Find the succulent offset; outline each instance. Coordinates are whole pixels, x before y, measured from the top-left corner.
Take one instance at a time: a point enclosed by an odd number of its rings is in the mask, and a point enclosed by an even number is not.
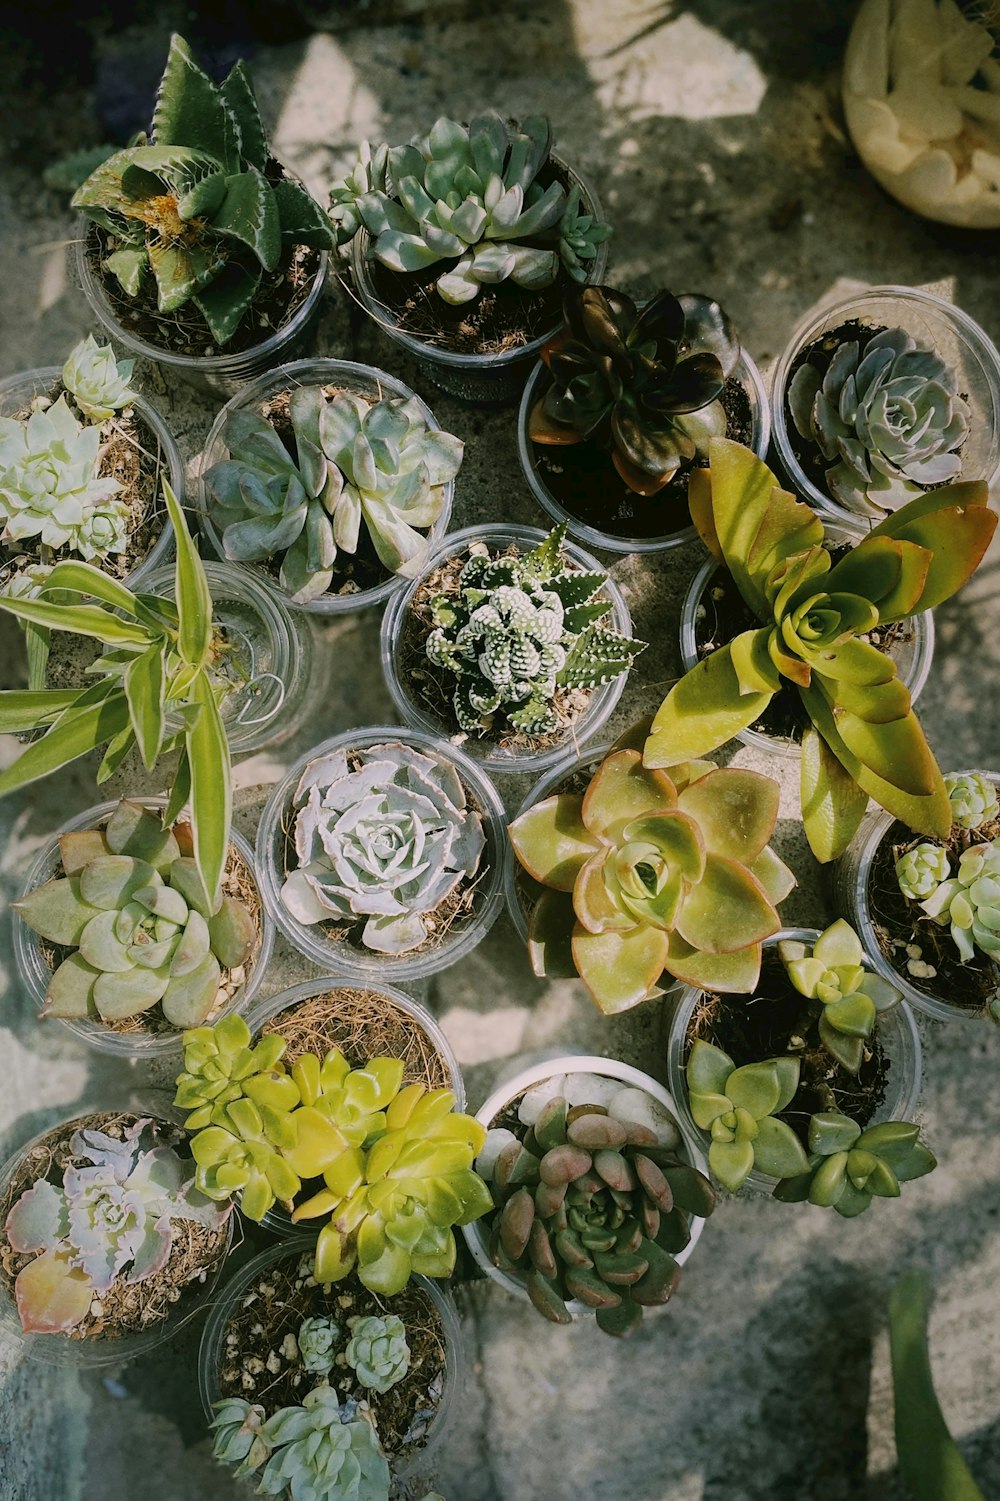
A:
[[[80,410],[94,422],[103,423],[133,402],[134,394],[128,384],[134,370],[134,360],[117,361],[111,345],[99,345],[89,333],[71,352],[62,368],[62,382]]]
[[[945,774],[944,781],[951,807],[954,822],[962,829],[973,830],[1000,817],[1000,799],[993,781],[985,773],[973,772]]]
[[[298,1349],[305,1371],[325,1377],[333,1367],[341,1339],[341,1327],[330,1318],[320,1316],[305,1319],[299,1327],[296,1338]]]
[[[394,956],[418,947],[430,933],[434,910],[479,869],[486,844],[480,815],[469,807],[460,777],[451,765],[398,742],[385,742],[350,754],[342,749],[308,763],[295,792],[294,844],[297,863],[281,887],[281,902],[299,923],[365,923],[360,939],[365,948]]]
[[[15,1294],[21,1325],[26,1332],[66,1333],[85,1320],[95,1296],[108,1291],[121,1277],[129,1284],[143,1283],[165,1267],[173,1240],[173,1221],[184,1219],[217,1231],[225,1222],[230,1206],[218,1207],[196,1190],[190,1163],[182,1160],[150,1119],[141,1117],[125,1129],[120,1139],[96,1129],[78,1128],[68,1143],[71,1158],[58,1184],[41,1177],[14,1202],[3,1229],[13,1251],[34,1256],[16,1275]]]
[[[731,1192],[736,1192],[753,1171],[781,1178],[792,1177],[805,1172],[808,1165],[804,1149],[792,1128],[779,1116],[792,1102],[799,1086],[800,1063],[797,1057],[777,1057],[739,1067],[725,1051],[699,1038],[692,1044],[686,1068],[691,1113],[697,1127],[710,1132],[709,1165],[716,1178]]]
[[[704,658],[673,687],[657,713],[644,752],[645,765],[655,767],[706,754],[757,721],[783,684],[795,688],[809,723],[802,740],[801,795],[803,822],[812,850],[822,862],[840,857],[859,827],[870,796],[917,833],[947,839],[953,818],[945,784],[893,661],[867,638],[874,629],[907,619],[948,599],[973,573],[997,526],[983,483],[956,483],[915,499],[875,527],[837,563],[832,563],[820,517],[780,487],[767,466],[747,449],[726,440],[712,440],[710,471],[693,473],[689,497],[693,519],[710,552],[727,567],[742,598],[760,622]]]
[[[289,411],[295,446],[293,455],[268,420],[252,411],[238,409],[229,414],[222,436],[231,457],[212,466],[203,476],[209,511],[227,557],[241,563],[281,557],[280,582],[298,604],[317,598],[330,587],[338,557],[356,555],[363,523],[381,563],[391,572],[413,577],[427,556],[428,540],[423,533],[437,521],[445,503],[445,485],[453,479],[462,461],[463,443],[453,435],[429,427],[423,405],[414,397],[371,401],[348,391],[328,400],[321,386],[298,386],[290,392]]]
[[[559,793],[535,804],[515,819],[508,830],[516,857],[529,874],[547,888],[532,913],[529,943],[536,974],[579,974],[600,1009],[610,1014],[635,1006],[653,993],[664,973],[691,984],[736,991],[751,990],[759,973],[762,941],[781,927],[776,906],[795,884],[792,875],[767,844],[777,820],[778,788],[772,780],[753,772],[698,763],[654,771],[644,768],[638,749],[613,750],[600,765],[584,795]]]
[[[948,926],[962,963],[967,963],[974,959],[977,950],[996,963],[1000,963],[1000,837],[990,842],[972,845],[960,855],[954,875],[943,881],[932,894],[920,903],[924,913],[936,923]]]
[[[900,891],[909,901],[919,901],[930,896],[952,873],[947,851],[940,845],[927,842],[922,842],[906,852],[895,863],[895,871]]]
[[[410,1352],[403,1323],[396,1315],[389,1314],[384,1317],[375,1316],[355,1317],[349,1320],[351,1336],[344,1352],[347,1364],[353,1368],[361,1385],[382,1395],[406,1376],[410,1361]]]
[[[372,236],[374,257],[392,270],[403,273],[419,272],[445,261],[450,263],[435,282],[437,292],[446,302],[459,305],[476,299],[482,287],[508,281],[531,292],[551,285],[562,272],[582,283],[598,246],[611,234],[610,226],[582,212],[579,188],[566,189],[555,177],[550,165],[551,129],[545,116],[528,116],[519,128],[507,124],[494,110],[477,115],[468,126],[442,116],[425,136],[397,148],[363,146],[354,169],[331,190],[331,216],[343,240],[352,238],[362,224]],[[545,187],[540,180],[544,174],[552,178]]]
[[[563,298],[567,331],[556,336],[541,353],[552,375],[552,384],[530,413],[528,432],[534,443],[558,446],[592,441],[609,450],[617,472],[631,491],[648,497],[664,487],[685,466],[706,455],[709,439],[726,435],[728,421],[720,397],[740,355],[740,343],[722,307],[707,298],[661,291],[641,309],[629,297],[608,286],[570,287]]]
[[[820,1003],[821,1009],[818,1024],[819,1038],[828,1051],[850,1072],[856,1075],[863,1059],[865,1042],[873,1035],[877,1016],[899,1004],[903,994],[882,977],[865,969],[862,945],[856,932],[841,918],[831,925],[811,944],[793,940],[781,940],[778,945],[779,955],[794,988],[803,995]]]
[[[261,1430],[266,1419],[265,1409],[259,1404],[252,1404],[242,1398],[230,1397],[213,1404],[215,1416],[209,1424],[209,1430],[213,1435],[213,1456],[222,1463],[234,1466],[234,1478],[241,1479],[248,1477],[265,1462],[270,1452],[269,1446],[261,1437]]]
[[[550,733],[558,727],[555,699],[560,688],[593,688],[626,672],[644,646],[601,623],[612,608],[610,599],[599,597],[607,576],[569,567],[560,551],[567,530],[564,524],[528,553],[491,557],[487,550],[473,552],[460,574],[456,591],[438,593],[430,603],[435,627],[426,640],[427,659],[458,678],[452,701],[460,728],[480,734],[498,713],[514,728],[533,737]]]
[[[372,1423],[356,1415],[356,1404],[341,1404],[332,1387],[322,1383],[309,1392],[299,1405],[282,1408],[261,1422],[263,1409],[234,1397],[215,1404],[216,1416],[210,1426],[215,1435],[213,1453],[221,1462],[237,1465],[236,1477],[256,1476],[258,1495],[290,1497],[295,1501],[387,1501],[390,1487],[390,1470]]]
[[[274,273],[297,245],[333,250],[337,239],[324,213],[303,187],[286,176],[270,154],[248,72],[240,60],[220,86],[196,65],[186,41],[174,34],[157,96],[150,139],[117,152],[101,163],[76,191],[71,202],[106,233],[108,252],[102,264],[129,299],[137,297],[150,274],[155,281],[158,311],[167,315],[193,301],[216,345],[229,342],[254,300],[264,275]]]
[[[919,1127],[911,1122],[887,1121],[863,1130],[857,1123],[836,1111],[813,1114],[809,1127],[809,1157],[806,1171],[785,1177],[773,1190],[773,1197],[786,1202],[807,1202],[823,1207],[832,1207],[843,1217],[854,1217],[866,1211],[874,1198],[898,1198],[901,1184],[929,1173],[937,1164],[932,1152],[919,1140]]]

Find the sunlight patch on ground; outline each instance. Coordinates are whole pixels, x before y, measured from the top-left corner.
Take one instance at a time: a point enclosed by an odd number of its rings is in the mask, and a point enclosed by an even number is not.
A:
[[[357,144],[364,139],[382,139],[385,120],[377,97],[360,79],[350,58],[334,37],[318,33],[310,39],[280,112],[272,139],[273,153],[300,173],[313,193],[324,194],[331,176],[349,168],[355,158]]]

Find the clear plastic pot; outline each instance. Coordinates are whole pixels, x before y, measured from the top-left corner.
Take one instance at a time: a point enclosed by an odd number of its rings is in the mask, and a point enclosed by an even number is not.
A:
[[[266,1248],[242,1267],[222,1288],[214,1304],[201,1340],[198,1359],[198,1383],[200,1397],[207,1422],[214,1417],[213,1405],[223,1398],[218,1376],[228,1322],[244,1297],[261,1274],[286,1261],[296,1260],[314,1250],[314,1241],[305,1235]],[[445,1375],[442,1393],[422,1449],[398,1467],[388,1455],[394,1481],[401,1483],[423,1472],[445,1437],[455,1401],[464,1386],[467,1375],[460,1322],[451,1296],[430,1279],[415,1275],[411,1280],[432,1302],[440,1318],[446,1351]],[[387,1312],[392,1312],[392,1298],[384,1299]]]
[[[155,407],[137,392],[130,403],[155,440],[162,478],[167,479],[182,506],[185,498],[185,466],[177,445],[164,420]],[[12,417],[39,395],[48,395],[61,384],[62,366],[49,366],[13,375],[0,382],[0,417]],[[144,558],[122,581],[134,591],[145,588],[149,576],[172,557],[174,549],[173,529],[165,509],[162,516],[162,530]]]
[[[95,1018],[59,1018],[59,1023],[87,1045],[103,1053],[148,1064],[165,1059],[179,1059],[182,1051],[181,1031],[119,1033]],[[246,873],[254,880],[259,901],[260,940],[243,985],[235,993],[229,1004],[212,1017],[213,1022],[230,1011],[245,1012],[264,979],[274,943],[274,927],[265,903],[251,845],[235,829],[230,834],[231,846],[240,856]],[[43,940],[15,912],[13,922],[13,943],[16,966],[38,1008],[42,1008],[52,973],[43,952]],[[60,867],[59,834],[53,835],[41,849],[29,869],[21,898],[58,874]],[[62,825],[59,833],[102,826],[119,804],[110,800],[85,811]],[[162,809],[166,803],[165,797],[143,797],[139,800],[150,809]]]
[[[439,425],[430,410],[410,388],[389,373],[361,363],[329,359],[301,360],[267,371],[235,394],[215,419],[198,465],[200,478],[199,525],[217,558],[226,561],[221,537],[213,523],[204,475],[214,465],[230,457],[224,438],[224,427],[231,413],[238,410],[260,413],[261,406],[270,398],[297,385],[334,385],[375,401],[387,396],[418,400],[427,427],[437,429]],[[345,613],[384,603],[407,582],[400,576],[392,576],[374,587],[347,594],[328,593],[304,604],[294,604],[281,590],[277,575],[266,574],[250,565],[253,572],[283,596],[290,608],[324,616]],[[427,535],[431,545],[446,533],[452,507],[455,483],[451,481],[443,486],[444,500],[441,514]]]
[[[302,614],[292,614],[282,597],[250,569],[234,564],[207,561],[204,565],[213,601],[213,617],[229,642],[235,644],[227,674],[234,687],[222,700],[220,710],[233,756],[280,744],[293,733],[302,718],[310,691],[313,644],[310,623]],[[174,569],[158,569],[146,582],[146,592],[166,596],[174,595]]]
[[[61,1334],[27,1333],[22,1329],[14,1296],[0,1283],[0,1336],[10,1344],[17,1344],[29,1360],[45,1365],[95,1368],[120,1364],[144,1356],[174,1337],[181,1327],[199,1312],[213,1296],[220,1281],[233,1240],[238,1218],[234,1210],[227,1221],[225,1246],[215,1266],[197,1287],[189,1285],[179,1302],[171,1305],[171,1315],[154,1327],[117,1338],[104,1339],[95,1337],[73,1339]],[[0,1203],[6,1197],[13,1178],[27,1155],[55,1132],[95,1114],[131,1113],[177,1124],[168,1108],[153,1105],[141,1098],[108,1104],[103,1098],[85,1108],[79,1108],[34,1137],[8,1158],[0,1168]]]
[[[373,257],[370,234],[362,227],[352,241],[352,269],[355,288],[369,314],[387,336],[417,358],[423,372],[435,385],[461,400],[476,403],[499,403],[515,401],[540,349],[557,331],[560,320],[520,346],[497,353],[483,354],[462,353],[440,347],[400,327],[396,314],[380,300],[373,283],[370,268]],[[549,157],[560,176],[571,186],[579,186],[582,196],[581,210],[600,220],[602,213],[596,192],[554,152]],[[587,281],[592,284],[601,283],[607,263],[608,247],[607,242],[596,247],[596,256],[589,264]]]
[[[869,883],[873,864],[881,844],[896,821],[889,813],[879,810],[867,815],[850,847],[833,868],[832,899],[835,910],[847,919],[861,936],[874,969],[903,992],[906,999],[914,1008],[939,1021],[982,1021],[982,1015],[948,1000],[945,996],[928,992],[915,986],[905,970],[897,970],[884,955],[872,934],[873,922],[869,901]],[[983,771],[981,775],[986,776],[1000,791],[1000,774]],[[1000,965],[995,965],[996,993],[1000,997]]]
[[[795,362],[802,351],[826,333],[854,320],[873,328],[902,327],[925,348],[931,348],[954,369],[970,412],[970,431],[961,448],[961,479],[994,481],[1000,468],[1000,355],[988,336],[966,313],[932,293],[907,286],[879,286],[807,315],[794,331],[775,370],[772,388],[773,439],[792,488],[822,512],[852,527],[868,529],[871,520],[839,504],[806,476],[792,448],[794,428],[787,407],[786,393]]]
[[[461,731],[455,719],[436,714],[419,693],[401,661],[407,611],[422,580],[448,560],[466,553],[471,543],[485,543],[495,554],[515,545],[523,555],[541,543],[548,534],[538,529],[509,524],[487,524],[466,528],[445,538],[431,555],[421,576],[392,598],[383,618],[381,633],[382,666],[395,707],[406,722],[440,739],[459,743],[468,754],[490,772],[514,772],[537,771],[562,761],[570,748],[578,747],[600,731],[617,705],[627,682],[627,673],[595,689],[585,710],[562,734],[557,743],[548,747],[503,749],[492,736],[478,737]],[[609,627],[629,637],[632,633],[631,617],[623,592],[610,575],[600,591],[612,602],[607,621]],[[606,572],[602,564],[585,551],[566,541],[561,550],[572,564],[584,571]]]
[[[890,1120],[912,1120],[919,1096],[922,1074],[922,1051],[916,1024],[905,999],[890,1011],[878,1014],[876,1025],[877,1038],[887,1057],[889,1067],[886,1094],[868,1124],[873,1125]],[[693,1014],[703,995],[702,989],[685,986],[678,995],[667,1041],[667,1074],[670,1090],[677,1104],[684,1127],[707,1146],[711,1135],[698,1129],[691,1115],[685,1072],[688,1052],[687,1033]],[[816,928],[788,928],[765,940],[765,949],[785,939],[812,943],[820,935]],[[747,1187],[769,1194],[779,1179],[763,1173],[751,1172],[746,1181]],[[865,941],[865,933],[860,931],[868,967],[881,972],[873,946]]]
[[[695,540],[698,534],[692,524],[660,537],[624,537],[600,530],[576,518],[566,510],[549,489],[540,465],[541,449],[528,437],[528,425],[531,411],[551,380],[547,368],[539,359],[524,389],[518,416],[518,449],[524,477],[536,500],[555,522],[567,522],[570,535],[588,546],[621,553],[650,553],[668,550]],[[745,351],[732,373],[744,388],[751,406],[753,430],[751,446],[758,457],[765,457],[770,439],[771,422],[766,391],[759,369]]]
[[[530,1087],[555,1075],[569,1073],[593,1073],[643,1091],[674,1115],[682,1136],[681,1158],[708,1176],[708,1167],[698,1134],[687,1124],[670,1091],[648,1074],[626,1063],[593,1055],[563,1055],[522,1069],[497,1087],[488,1097],[475,1116],[487,1130],[510,1104]],[[485,1223],[481,1219],[461,1228],[471,1255],[487,1277],[523,1301],[530,1302],[523,1278],[496,1267],[490,1257]],[[705,1225],[704,1219],[692,1215],[690,1222],[691,1239],[686,1247],[674,1256],[678,1265],[683,1266],[693,1254]],[[577,1300],[569,1300],[566,1308],[576,1319],[593,1317],[594,1310]]]
[[[295,948],[338,980],[358,980],[378,986],[385,980],[398,982],[424,978],[456,963],[473,950],[489,930],[503,906],[502,879],[506,813],[497,792],[482,770],[463,752],[415,729],[380,726],[348,730],[319,744],[298,759],[285,778],[275,786],[261,817],[256,843],[257,871],[264,899],[279,930]],[[382,954],[324,936],[320,925],[311,926],[297,921],[284,907],[280,894],[285,877],[286,845],[294,816],[294,793],[307,763],[339,750],[359,751],[387,742],[401,742],[445,764],[453,766],[463,783],[470,804],[481,814],[486,842],[479,868],[473,912],[463,921],[456,921],[440,943],[422,952],[393,955]]]
[[[130,331],[122,324],[91,256],[96,244],[96,232],[85,218],[80,218],[75,251],[77,277],[93,316],[115,343],[134,355],[162,366],[202,389],[215,394],[232,395],[245,382],[255,378],[273,366],[295,355],[302,347],[321,302],[329,271],[329,253],[321,251],[314,281],[306,297],[285,324],[264,341],[245,351],[202,356],[184,355],[162,349]],[[206,325],[205,341],[212,342]]]

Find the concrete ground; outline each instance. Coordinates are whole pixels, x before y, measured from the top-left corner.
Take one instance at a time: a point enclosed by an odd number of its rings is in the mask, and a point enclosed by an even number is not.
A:
[[[929,1267],[937,1290],[931,1333],[940,1399],[985,1494],[1000,1495],[1000,1343],[995,1289],[1000,1281],[996,1081],[1000,1036],[983,1025],[925,1026],[926,1076],[920,1113],[941,1168],[858,1222],[751,1198],[723,1203],[706,1231],[674,1304],[629,1343],[613,1343],[587,1324],[556,1330],[490,1285],[458,1290],[471,1363],[441,1467],[439,1488],[454,1501],[898,1501],[884,1309],[893,1280],[907,1266]],[[1000,339],[995,236],[967,237],[915,219],[881,195],[844,139],[836,72],[853,6],[842,0],[689,0],[550,0],[546,6],[376,0],[326,7],[334,31],[311,35],[288,7],[254,7],[281,43],[255,48],[251,65],[278,153],[319,191],[344,167],[361,136],[400,141],[444,112],[463,118],[492,103],[511,115],[547,110],[563,151],[596,184],[615,227],[610,277],[640,296],[662,286],[713,293],[734,317],[753,356],[768,368],[801,315],[821,300],[869,283],[936,284]],[[33,43],[13,46],[0,114],[8,152],[0,173],[0,375],[61,360],[88,323],[66,263],[73,224],[58,197],[39,187],[39,170],[59,152],[141,124],[143,72],[156,80],[169,24],[202,34],[185,7],[121,9],[108,0],[108,24],[91,27],[39,5],[25,12]],[[1,1501],[219,1501],[238,1494],[211,1459],[193,1383],[197,1328],[158,1355],[106,1376],[30,1366],[0,1350]],[[442,1021],[464,1067],[473,1107],[513,1057],[579,1047],[623,1058],[662,1074],[666,1015],[656,1004],[610,1022],[600,1019],[577,984],[534,981],[505,918],[465,962],[418,989]],[[1000,551],[960,597],[938,611],[938,649],[920,712],[944,767],[1000,763]],[[470,410],[434,393],[335,287],[321,318],[319,351],[384,365],[423,391],[443,426],[467,439],[454,524],[500,519],[542,524],[518,469],[513,413]],[[16,1145],[96,1093],[142,1083],[126,1066],[84,1049],[55,1025],[39,1025],[12,965],[9,917],[2,918],[0,965],[5,1144]],[[375,672],[379,622],[375,612],[348,617],[317,632],[316,711],[292,741],[238,767],[242,827],[250,830],[266,788],[307,746],[344,727],[392,721],[390,698]],[[676,636],[681,598],[702,554],[691,547],[652,558],[609,558],[647,641],[615,724],[653,708],[679,669]],[[76,768],[0,806],[3,905],[16,896],[31,854],[65,816],[97,801],[86,771]],[[768,770],[784,787],[779,846],[801,881],[784,909],[789,923],[824,924],[823,884],[796,827],[796,764],[739,751],[738,762]],[[193,459],[214,415],[211,406],[148,368],[141,377]],[[274,992],[314,971],[280,944],[266,984]],[[19,640],[5,629],[4,684],[21,681]],[[51,63],[53,26],[64,28],[74,62]],[[230,56],[253,46],[235,5]],[[500,787],[512,808],[526,788],[511,776]],[[217,26],[208,38],[222,55],[228,42]]]

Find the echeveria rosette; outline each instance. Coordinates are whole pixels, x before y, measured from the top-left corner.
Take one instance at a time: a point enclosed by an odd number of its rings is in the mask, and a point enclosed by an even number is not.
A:
[[[801,994],[820,1003],[822,1008],[818,1024],[820,1039],[828,1052],[852,1074],[857,1074],[863,1058],[865,1042],[872,1036],[878,1014],[891,1010],[902,1000],[902,992],[879,975],[865,969],[863,946],[855,931],[842,918],[829,927],[811,944],[793,940],[782,940],[778,945],[779,955],[794,988]]]
[[[601,1011],[614,1014],[650,997],[664,972],[687,983],[725,991],[751,990],[759,974],[762,940],[781,928],[776,904],[787,895],[795,880],[768,845],[777,818],[779,789],[772,780],[753,772],[700,765],[653,771],[643,766],[639,750],[621,748],[605,757],[584,795],[561,793],[539,802],[516,818],[508,829],[515,854],[528,873],[547,888],[532,914],[529,942],[536,974],[578,973]]]
[[[386,1501],[390,1487],[389,1466],[372,1423],[353,1414],[357,1409],[346,1403],[342,1408],[336,1393],[329,1385],[319,1385],[305,1396],[301,1405],[279,1409],[260,1426],[258,1438],[268,1454],[257,1483],[257,1493],[266,1496],[290,1496],[293,1501]]]
[[[852,1218],[868,1210],[874,1198],[899,1198],[901,1184],[925,1175],[936,1167],[936,1158],[921,1140],[918,1125],[899,1121],[883,1122],[865,1129],[839,1112],[823,1112],[811,1116],[808,1135],[809,1154],[805,1170],[785,1176],[773,1191],[773,1197],[784,1202],[806,1202],[821,1207],[833,1207],[840,1216]]]
[[[349,1319],[351,1337],[344,1352],[347,1364],[353,1368],[361,1385],[380,1394],[387,1392],[405,1376],[409,1368],[411,1358],[404,1324],[398,1316],[389,1314],[383,1317],[373,1315]]]
[[[988,843],[976,844],[965,850],[959,858],[955,875],[943,881],[931,895],[920,903],[924,913],[937,924],[948,925],[963,964],[973,961],[977,949],[995,963],[1000,964],[1000,837]]]
[[[944,781],[892,661],[867,638],[870,631],[935,607],[961,587],[977,567],[997,526],[984,483],[956,483],[915,499],[879,524],[840,561],[832,565],[821,518],[780,487],[768,467],[745,447],[723,439],[710,445],[710,470],[693,473],[689,493],[693,519],[711,553],[727,567],[742,597],[761,624],[711,653],[675,685],[656,714],[643,757],[651,768],[706,754],[757,721],[783,684],[796,688],[810,724],[803,737],[801,775],[802,814],[807,838],[818,859],[828,861],[841,856],[860,824],[870,796],[914,831],[945,840],[953,820]]]
[[[954,821],[960,828],[967,830],[977,829],[995,819],[1000,818],[1000,802],[995,785],[986,774],[975,771],[945,774],[944,779],[950,802]]]
[[[664,487],[684,464],[706,454],[710,437],[726,435],[727,418],[720,399],[727,380],[739,358],[741,348],[732,325],[719,305],[707,298],[661,291],[641,309],[627,296],[608,286],[570,287],[563,298],[567,329],[541,351],[552,375],[552,385],[531,411],[528,428],[531,440],[542,445],[570,445],[592,440],[608,448],[617,471],[630,490],[648,497]]]
[[[778,1057],[739,1067],[725,1051],[698,1038],[692,1045],[686,1069],[691,1114],[697,1126],[711,1135],[708,1159],[713,1174],[728,1191],[736,1193],[753,1171],[781,1178],[797,1176],[807,1170],[808,1162],[802,1145],[792,1128],[778,1116],[793,1102],[799,1084],[800,1064],[797,1057]]]
[[[825,473],[832,498],[861,515],[878,517],[907,503],[930,487],[954,481],[962,472],[958,450],[969,432],[969,410],[958,390],[957,376],[944,360],[897,327],[885,330],[863,343],[849,339],[838,347],[823,375],[810,362],[802,363],[788,385],[787,401],[798,435],[817,447],[831,466]]]
[[[306,767],[295,793],[294,841],[298,867],[289,874],[281,889],[281,900],[292,917],[303,923],[365,921],[361,943],[377,952],[396,956],[419,946],[428,934],[427,918],[464,880],[474,877],[486,848],[481,816],[469,808],[462,782],[453,766],[401,743],[387,742],[348,755],[343,749],[313,761]]]
[[[299,1353],[305,1371],[324,1377],[333,1367],[341,1340],[341,1330],[339,1324],[327,1317],[318,1316],[305,1319],[299,1326],[296,1338]]]
[[[900,891],[908,900],[916,902],[931,896],[952,873],[947,851],[940,845],[927,842],[922,842],[909,850],[895,862],[895,872]]]
[[[117,361],[113,349],[108,345],[99,345],[89,333],[71,352],[62,369],[62,384],[70,393],[79,409],[94,422],[103,423],[131,404],[135,393],[128,387],[134,368],[134,360]]]
[[[213,1404],[214,1416],[208,1427],[213,1436],[213,1457],[221,1462],[235,1467],[234,1478],[239,1479],[252,1475],[269,1456],[271,1447],[259,1436],[267,1415],[261,1404],[252,1404],[242,1398],[230,1397]]]

